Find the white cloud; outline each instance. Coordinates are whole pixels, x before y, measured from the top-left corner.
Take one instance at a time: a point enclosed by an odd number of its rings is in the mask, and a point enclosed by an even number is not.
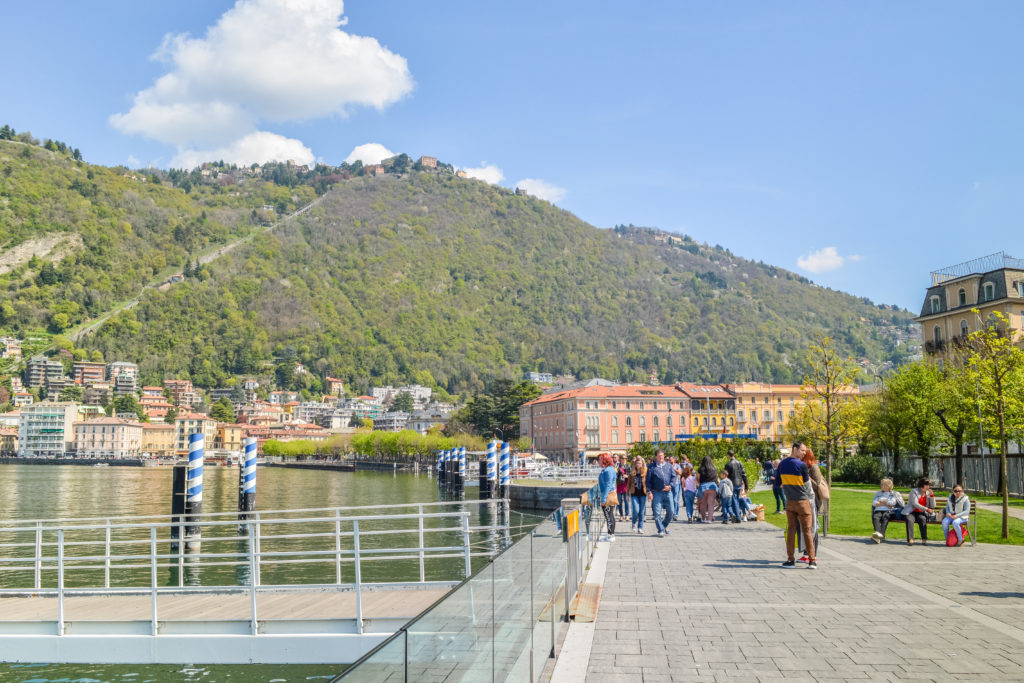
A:
[[[135,169],[140,168],[141,164],[140,160],[130,153],[126,161],[126,167],[131,169]]]
[[[365,164],[377,164],[384,159],[394,156],[395,154],[379,143],[369,143],[356,146],[344,161],[350,164],[358,160]]]
[[[863,258],[859,255],[841,256],[836,248],[830,246],[811,252],[805,256],[798,257],[797,262],[798,266],[802,269],[814,273],[820,273],[835,270],[843,266],[847,261],[858,262]]]
[[[562,199],[566,194],[566,189],[540,179],[527,178],[519,181],[516,185],[535,197],[555,203]]]
[[[193,168],[207,161],[216,161],[220,160],[242,166],[271,161],[292,161],[300,165],[310,165],[314,160],[314,153],[300,141],[264,131],[258,131],[249,134],[223,147],[211,149],[195,149],[179,150],[178,154],[171,162],[171,167]]]
[[[852,262],[859,262],[864,258],[860,255],[858,254],[855,254],[848,256],[847,259]]]
[[[136,95],[129,111],[110,116],[111,125],[124,133],[141,135],[178,146],[180,159],[193,158],[204,149],[218,149],[277,152],[283,147],[303,146],[298,140],[255,138],[261,123],[308,119],[332,115],[344,115],[352,106],[365,105],[381,109],[409,94],[414,84],[404,58],[387,50],[374,38],[352,35],[341,30],[344,0],[238,0],[200,39],[185,35],[167,35],[154,57],[168,64],[168,72]]]
[[[499,184],[505,177],[502,171],[497,165],[481,162],[483,166],[476,168],[463,168],[468,177],[482,180],[491,184]]]

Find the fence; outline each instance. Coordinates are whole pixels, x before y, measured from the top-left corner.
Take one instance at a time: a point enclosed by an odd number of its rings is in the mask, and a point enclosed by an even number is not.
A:
[[[554,656],[557,622],[568,619],[569,608],[592,552],[604,518],[590,507],[575,504],[563,506],[542,520],[533,531],[492,559],[488,564],[344,672],[334,681],[355,682],[453,680],[486,681],[539,681],[547,659]]]
[[[513,469],[513,477],[519,479],[527,478],[532,479],[568,481],[575,481],[597,479],[602,467],[587,465],[548,465],[531,470],[519,469]]]
[[[996,454],[986,455],[983,460],[979,455],[963,456],[963,465],[966,489],[970,492],[997,492],[1000,467],[1000,456]],[[950,489],[955,482],[956,474],[955,458],[951,456],[931,456],[927,476],[932,480],[937,488]],[[1007,480],[1009,495],[1024,496],[1024,454],[1009,454],[1007,458]],[[900,469],[918,476],[924,476],[923,461],[919,456],[900,456]],[[887,473],[892,471],[892,456],[881,456],[882,467]]]
[[[158,596],[170,594],[249,593],[252,635],[257,634],[257,593],[291,590],[354,590],[358,633],[363,633],[362,590],[405,585],[448,587],[471,575],[474,558],[491,558],[501,546],[488,540],[508,535],[508,525],[472,525],[465,503],[413,504],[253,512],[250,520],[239,522],[236,513],[208,513],[168,522],[168,518],[121,517],[0,523],[0,597],[25,596],[57,598],[57,635],[64,635],[64,600],[72,596],[151,595],[152,636],[159,634]],[[201,536],[187,537],[187,528],[199,528]]]

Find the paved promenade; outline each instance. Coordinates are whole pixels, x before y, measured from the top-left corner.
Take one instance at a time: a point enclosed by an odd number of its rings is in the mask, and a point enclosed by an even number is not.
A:
[[[907,547],[902,541],[876,545],[864,539],[831,537],[822,541],[818,570],[783,570],[779,565],[785,559],[782,531],[765,523],[693,525],[673,523],[670,536],[658,539],[650,522],[643,537],[621,529],[615,544],[601,543],[594,564],[605,562],[602,597],[586,670],[586,682],[659,681],[866,680],[947,682],[951,680],[1024,681],[1024,547],[984,545],[949,548],[937,543]]]

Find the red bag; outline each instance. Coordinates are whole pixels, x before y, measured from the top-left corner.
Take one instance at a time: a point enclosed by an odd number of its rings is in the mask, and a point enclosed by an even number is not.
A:
[[[955,531],[951,525],[946,537],[946,545],[949,547],[954,547],[958,544],[959,540]]]

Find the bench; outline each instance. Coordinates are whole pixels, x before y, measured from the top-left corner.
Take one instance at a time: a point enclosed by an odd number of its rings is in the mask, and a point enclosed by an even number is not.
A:
[[[967,532],[972,546],[976,544],[977,540],[977,528],[976,501],[972,499],[970,501],[969,516],[967,522],[961,528]],[[942,505],[936,508],[935,519],[928,521],[928,526],[935,525],[941,527],[943,516],[944,518],[945,501],[948,497],[941,501]],[[939,505],[940,499],[936,498],[936,505]],[[941,540],[945,543],[945,536]],[[897,521],[903,521],[902,519]]]

